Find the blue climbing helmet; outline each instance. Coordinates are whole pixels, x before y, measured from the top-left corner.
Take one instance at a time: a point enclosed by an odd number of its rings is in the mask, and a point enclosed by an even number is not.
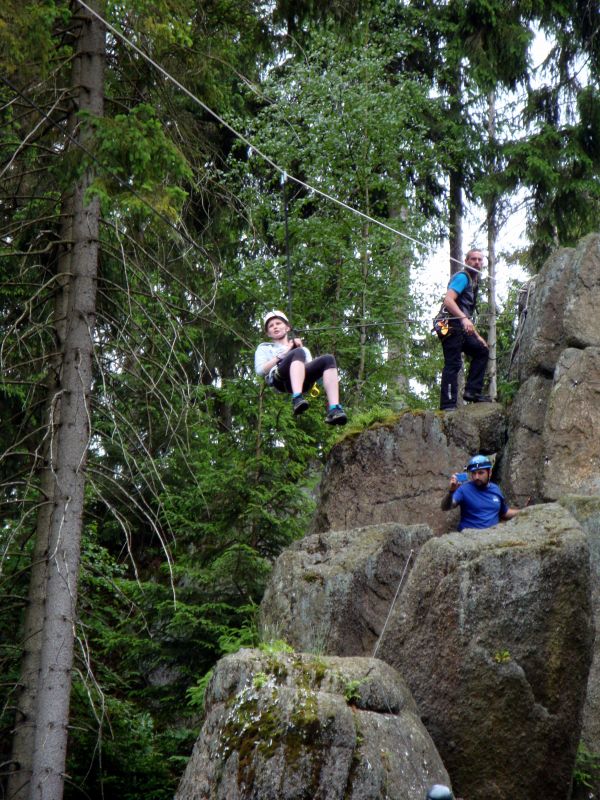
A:
[[[469,472],[473,472],[482,469],[487,469],[492,470],[492,464],[489,458],[486,456],[478,454],[472,457],[467,465],[466,470]]]
[[[437,784],[430,787],[428,791],[426,796],[426,800],[453,800],[453,796],[452,792],[448,787],[444,785]]]

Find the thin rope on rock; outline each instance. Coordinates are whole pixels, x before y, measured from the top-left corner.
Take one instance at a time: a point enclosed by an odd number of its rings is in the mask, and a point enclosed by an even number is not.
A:
[[[406,561],[395,595],[390,606],[390,608],[380,635],[378,639],[371,658],[375,658],[386,629],[393,609],[399,594],[402,585],[411,559],[414,553],[414,549],[411,549]]]

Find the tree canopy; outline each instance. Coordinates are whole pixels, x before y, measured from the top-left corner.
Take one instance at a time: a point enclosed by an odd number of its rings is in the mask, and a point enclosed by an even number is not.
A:
[[[599,194],[598,10],[596,2],[371,2],[350,4],[159,1],[127,3],[6,0],[0,13],[0,333],[0,485],[4,514],[0,535],[2,706],[0,737],[4,783],[14,798],[26,798],[38,755],[35,736],[45,686],[37,678],[50,616],[57,614],[51,588],[53,570],[71,580],[63,622],[73,635],[66,717],[58,725],[69,732],[66,762],[56,778],[67,797],[170,798],[198,729],[205,678],[220,655],[257,639],[255,616],[274,557],[309,527],[320,469],[337,433],[324,427],[322,394],[300,421],[292,419],[287,398],[267,390],[253,373],[253,350],[263,337],[260,320],[267,309],[291,307],[293,326],[315,354],[335,352],[351,417],[391,407],[435,405],[440,359],[414,280],[441,241],[459,231],[464,202],[484,207],[491,197],[504,212],[524,201],[532,243],[526,262],[534,272],[553,247],[569,245],[597,226]],[[540,29],[551,44],[544,68],[532,71],[531,44]],[[497,127],[492,140],[484,123],[491,92],[497,92]],[[509,349],[513,317],[505,308],[500,340]],[[58,563],[66,542],[73,558]]]

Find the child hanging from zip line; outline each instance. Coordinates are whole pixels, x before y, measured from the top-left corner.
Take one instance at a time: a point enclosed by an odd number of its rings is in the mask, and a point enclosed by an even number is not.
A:
[[[327,354],[313,360],[309,351],[299,338],[288,339],[288,332],[292,329],[284,312],[274,310],[267,313],[263,322],[263,328],[271,341],[261,343],[255,351],[255,372],[264,378],[266,383],[278,392],[291,394],[293,415],[300,415],[308,409],[308,403],[304,395],[321,378],[328,402],[328,409],[325,419],[326,423],[334,425],[345,425],[348,419],[339,401],[339,378],[335,359],[333,355]]]

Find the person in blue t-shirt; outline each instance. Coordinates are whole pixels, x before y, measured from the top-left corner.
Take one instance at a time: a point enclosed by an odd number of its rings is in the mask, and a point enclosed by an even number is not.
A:
[[[453,275],[448,285],[443,305],[450,316],[447,332],[443,334],[438,333],[443,349],[444,365],[441,378],[440,409],[445,411],[456,408],[458,396],[458,376],[462,366],[462,352],[471,360],[462,398],[467,402],[490,402],[491,397],[481,394],[489,356],[488,345],[475,328],[472,320],[476,307],[479,275],[483,267],[484,257],[479,249],[470,249],[465,258],[465,269]]]
[[[460,506],[460,519],[457,529],[461,531],[466,528],[482,529],[494,526],[501,520],[507,520],[513,518],[520,510],[508,507],[500,488],[490,480],[491,476],[492,464],[486,456],[476,455],[469,462],[466,469],[469,474],[469,480],[465,483],[460,484],[456,474],[452,475],[448,492],[442,501],[441,507],[444,511]]]

